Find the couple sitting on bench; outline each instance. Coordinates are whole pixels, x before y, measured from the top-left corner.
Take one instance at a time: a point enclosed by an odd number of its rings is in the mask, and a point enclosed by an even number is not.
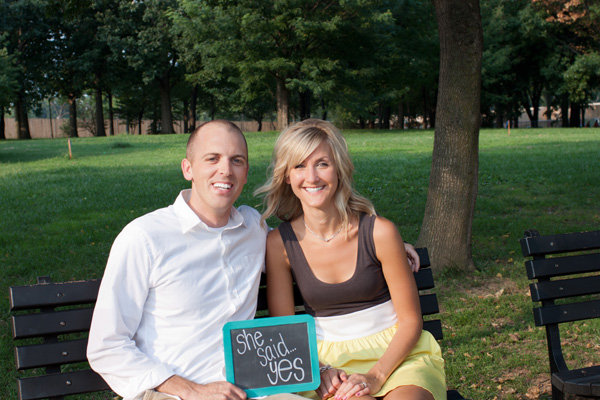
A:
[[[266,259],[270,315],[294,314],[292,274],[296,280],[308,313],[316,318],[321,384],[312,396],[327,398],[446,399],[446,387],[440,346],[429,332],[423,330],[419,299],[411,269],[418,270],[419,258],[411,245],[405,245],[393,223],[376,215],[371,203],[352,189],[352,166],[345,140],[332,124],[318,120],[305,120],[286,129],[276,141],[270,180],[256,192],[265,196],[266,211],[263,216],[248,206],[233,207],[247,180],[249,166],[247,146],[242,132],[231,122],[219,120],[203,124],[189,138],[186,155],[181,165],[184,177],[191,182],[191,189],[182,191],[173,205],[140,217],[127,225],[114,241],[101,285],[91,326],[87,354],[91,365],[117,393],[128,399],[211,399],[244,400],[246,392],[224,380],[224,361],[221,328],[228,321],[254,319],[259,280]],[[285,222],[268,234],[265,219],[274,214]],[[287,393],[273,397],[296,397]]]

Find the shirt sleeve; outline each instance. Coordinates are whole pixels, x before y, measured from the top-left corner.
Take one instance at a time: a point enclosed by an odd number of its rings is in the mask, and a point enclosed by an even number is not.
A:
[[[144,232],[130,224],[117,237],[112,247],[102,281],[93,315],[87,349],[87,356],[93,370],[99,373],[116,393],[126,398],[135,397],[146,390],[155,388],[175,373],[167,366],[143,353],[137,346],[133,339],[142,317],[150,285],[150,275],[152,268],[152,253]]]

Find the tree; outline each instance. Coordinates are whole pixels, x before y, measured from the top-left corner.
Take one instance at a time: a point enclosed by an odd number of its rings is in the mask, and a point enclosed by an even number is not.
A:
[[[583,125],[582,116],[587,103],[591,98],[591,94],[597,87],[596,83],[598,74],[597,60],[600,53],[600,27],[598,23],[600,16],[600,5],[597,1],[587,0],[573,0],[568,2],[557,0],[533,0],[534,4],[545,13],[546,20],[554,26],[556,37],[560,38],[561,46],[568,59],[563,70],[563,85],[561,86],[562,100],[563,125],[578,126]],[[567,111],[569,100],[571,105],[571,116],[567,119]],[[583,85],[588,85],[584,89]]]
[[[523,110],[527,113],[533,127],[537,127],[539,118],[538,112],[543,92],[555,83],[555,70],[547,68],[550,60],[556,61],[556,55],[560,50],[549,24],[532,4],[530,0],[491,0],[482,3],[482,15],[484,27],[484,39],[482,112],[486,115],[485,125],[492,125],[494,118],[497,126],[501,126],[506,117],[510,120],[517,119]]]
[[[13,0],[0,3],[0,10],[4,31],[8,33],[5,43],[8,55],[12,57],[18,68],[18,87],[13,99],[14,111],[17,127],[17,135],[19,139],[31,139],[31,134],[29,129],[28,108],[43,96],[43,89],[40,84],[47,78],[44,74],[50,69],[51,58],[48,53],[49,28],[47,14],[47,0]]]
[[[478,181],[478,147],[480,116],[481,65],[483,44],[483,37],[479,0],[434,0],[440,39],[440,64],[439,91],[436,110],[436,123],[431,171],[425,213],[417,244],[429,247],[432,263],[437,269],[452,267],[472,270],[471,236]]]
[[[223,89],[235,87],[230,93],[236,93],[237,87],[227,77],[232,77],[240,82],[261,81],[271,83],[269,90],[275,94],[279,129],[287,126],[295,98],[301,119],[311,114],[310,101],[314,98],[321,98],[334,88],[343,70],[338,44],[344,41],[343,36],[360,30],[361,26],[374,23],[382,12],[377,1],[352,0],[348,1],[256,0],[180,0],[182,14],[176,16],[176,23],[184,26],[185,34],[196,38],[193,50],[202,67],[196,69],[194,83],[210,80]],[[361,45],[360,40],[351,43],[352,47]],[[257,97],[250,92],[246,98]],[[186,61],[191,57],[182,56]],[[187,19],[187,24],[179,19]]]
[[[13,58],[9,56],[6,48],[0,46],[0,140],[5,139],[5,125],[4,116],[5,110],[10,104],[11,99],[13,98],[19,87],[17,79],[18,73],[18,69],[14,62]],[[0,35],[0,44],[2,44],[4,38]]]
[[[170,13],[177,9],[177,0],[148,0],[146,1],[121,2],[122,23],[126,24],[123,30],[124,35],[121,40],[122,49],[129,67],[138,72],[146,85],[152,83],[157,86],[160,94],[160,133],[174,133],[171,103],[171,89],[181,77],[181,73],[178,62],[178,55],[175,49],[174,43],[176,39],[172,34]]]

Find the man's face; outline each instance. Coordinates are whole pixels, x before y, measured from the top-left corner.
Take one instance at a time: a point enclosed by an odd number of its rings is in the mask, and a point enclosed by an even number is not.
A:
[[[223,125],[216,123],[205,126],[197,135],[192,146],[189,159],[187,158],[182,161],[182,169],[185,179],[192,181],[192,192],[190,200],[190,206],[205,222],[210,224],[225,217],[225,224],[228,219],[231,207],[240,195],[247,180],[248,166],[247,149],[244,140],[238,132],[232,131]]]

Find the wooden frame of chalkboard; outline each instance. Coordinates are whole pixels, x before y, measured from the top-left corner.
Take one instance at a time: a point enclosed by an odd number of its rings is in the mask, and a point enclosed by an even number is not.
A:
[[[263,318],[252,320],[227,322],[223,328],[223,337],[225,353],[226,377],[228,381],[243,389],[250,398],[282,393],[289,393],[316,389],[320,384],[320,378],[314,317],[305,314],[291,316]]]

